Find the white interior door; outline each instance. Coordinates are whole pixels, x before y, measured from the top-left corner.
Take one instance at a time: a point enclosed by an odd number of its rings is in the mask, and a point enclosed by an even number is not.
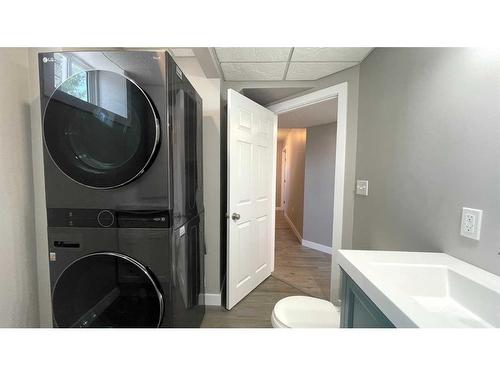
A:
[[[276,165],[277,115],[233,90],[228,90],[227,153],[228,202],[227,277],[227,297],[226,306],[229,310],[270,275],[274,267],[274,246]]]

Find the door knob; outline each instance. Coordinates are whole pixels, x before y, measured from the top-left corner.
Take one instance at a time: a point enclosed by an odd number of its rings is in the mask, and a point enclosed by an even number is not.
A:
[[[240,214],[236,213],[233,213],[232,215],[232,219],[235,220],[239,220],[240,218]]]

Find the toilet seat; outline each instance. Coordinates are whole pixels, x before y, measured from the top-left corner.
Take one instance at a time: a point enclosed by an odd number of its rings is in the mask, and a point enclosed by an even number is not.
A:
[[[283,299],[277,302],[273,310],[271,318],[272,324],[274,328],[339,328],[340,315],[337,308],[331,302],[317,298],[305,296],[291,296]]]

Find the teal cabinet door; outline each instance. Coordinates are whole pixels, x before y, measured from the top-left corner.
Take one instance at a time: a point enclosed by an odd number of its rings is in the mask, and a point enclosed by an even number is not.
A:
[[[369,298],[361,289],[347,274],[343,269],[342,272],[342,301],[340,327],[345,328],[392,328],[396,327],[392,323]]]

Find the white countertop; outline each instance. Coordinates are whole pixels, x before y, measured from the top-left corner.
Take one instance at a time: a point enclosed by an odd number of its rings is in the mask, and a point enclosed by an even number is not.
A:
[[[500,327],[500,277],[443,253],[390,251],[354,250],[339,250],[335,257],[340,266],[378,307],[396,327],[423,327],[434,328],[457,327]]]

